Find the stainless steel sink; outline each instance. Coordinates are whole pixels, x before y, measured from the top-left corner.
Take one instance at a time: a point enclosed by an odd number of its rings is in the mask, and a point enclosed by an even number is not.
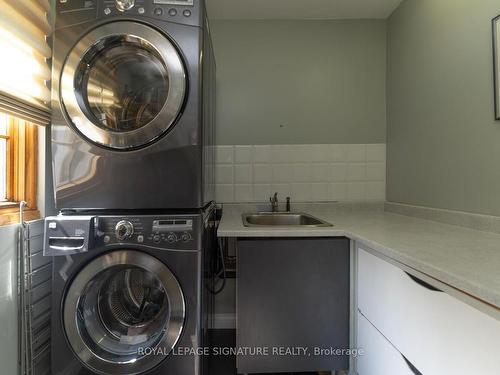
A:
[[[243,223],[244,227],[269,226],[303,227],[330,227],[334,225],[305,213],[275,212],[260,212],[258,213],[248,213],[242,215]]]

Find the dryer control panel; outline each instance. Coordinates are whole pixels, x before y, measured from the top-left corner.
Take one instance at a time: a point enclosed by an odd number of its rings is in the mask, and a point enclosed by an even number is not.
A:
[[[136,244],[175,250],[196,250],[200,248],[200,242],[198,238],[200,231],[200,217],[197,215],[184,215],[174,216],[167,215],[163,216],[96,216],[96,246],[103,246],[115,244]]]
[[[203,23],[203,16],[204,0],[56,0],[56,29],[67,26],[89,21],[110,18],[114,16],[138,19],[145,17],[159,20],[200,27]]]
[[[200,12],[200,0],[102,0],[102,6],[97,10],[100,17],[122,16],[143,17],[149,17],[165,21],[169,21],[196,26],[200,26],[200,22],[199,18]]]

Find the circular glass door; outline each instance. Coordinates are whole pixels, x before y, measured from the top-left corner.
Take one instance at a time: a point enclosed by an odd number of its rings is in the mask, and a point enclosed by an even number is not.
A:
[[[89,140],[100,145],[121,150],[140,147],[153,141],[169,129],[174,123],[181,110],[186,90],[186,78],[181,58],[176,49],[167,37],[151,27],[138,23],[121,21],[103,25],[84,36],[70,52],[62,70],[61,81],[61,97],[62,103],[73,125]]]
[[[152,368],[162,361],[173,348],[181,335],[185,314],[185,304],[181,288],[175,277],[164,264],[155,258],[141,252],[125,250],[111,252],[92,261],[76,276],[69,289],[64,304],[64,325],[68,340],[74,351],[83,363],[92,370],[102,374],[139,374]]]

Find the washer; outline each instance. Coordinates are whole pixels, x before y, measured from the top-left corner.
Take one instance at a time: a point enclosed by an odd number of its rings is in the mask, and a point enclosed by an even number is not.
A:
[[[214,209],[199,214],[147,216],[59,216],[46,218],[45,255],[53,256],[53,312],[51,325],[52,375],[106,375],[159,374],[196,375],[205,373],[206,357],[194,351],[207,346],[208,317],[214,302],[209,287],[212,281],[210,267],[215,242]]]
[[[213,199],[214,147],[215,62],[203,0],[57,0],[56,22],[53,40],[52,113],[52,153],[55,196],[57,209],[118,209],[201,208]]]

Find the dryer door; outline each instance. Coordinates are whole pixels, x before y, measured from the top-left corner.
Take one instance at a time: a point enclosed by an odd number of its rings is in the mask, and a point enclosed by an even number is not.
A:
[[[63,322],[68,341],[78,358],[90,369],[100,374],[137,374],[145,372],[159,364],[171,352],[181,335],[185,314],[185,302],[181,288],[175,277],[165,265],[154,257],[137,251],[125,250],[110,252],[95,259],[79,272],[68,289],[63,306]]]
[[[155,140],[167,131],[175,122],[182,108],[186,89],[186,80],[185,71],[180,55],[170,40],[154,28],[136,22],[122,21],[103,25],[89,32],[71,50],[63,66],[60,87],[61,104],[74,127],[86,138],[92,142],[107,147],[122,150],[141,147]]]

